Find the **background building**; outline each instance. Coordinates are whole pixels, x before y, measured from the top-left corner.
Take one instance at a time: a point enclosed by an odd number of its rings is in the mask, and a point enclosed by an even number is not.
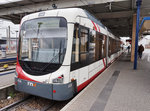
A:
[[[9,21],[0,19],[0,49],[5,48],[6,48],[7,52],[8,50],[15,51],[16,51],[17,43],[17,42],[18,38],[17,40],[19,33],[18,34],[19,30],[19,25],[16,25]]]

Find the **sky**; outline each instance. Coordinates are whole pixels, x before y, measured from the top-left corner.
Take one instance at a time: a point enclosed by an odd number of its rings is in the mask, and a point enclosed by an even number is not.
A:
[[[139,45],[142,44],[144,45],[148,43],[149,41],[150,43],[150,35],[143,36],[143,39],[139,40],[139,44],[138,42]],[[125,45],[127,45],[129,44],[126,44],[126,40],[131,38],[129,37],[121,37],[121,41],[123,41]]]
[[[127,44],[126,44],[126,40],[130,39],[130,37],[120,37],[122,42],[126,45],[129,45]]]
[[[141,40],[140,39],[138,45],[141,45],[141,43],[144,47],[146,44],[150,44],[150,35],[148,35],[144,36]]]

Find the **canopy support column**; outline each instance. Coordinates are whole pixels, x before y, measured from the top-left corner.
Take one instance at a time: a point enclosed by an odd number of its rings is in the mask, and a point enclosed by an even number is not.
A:
[[[131,62],[134,62],[134,58],[135,50],[135,45],[136,31],[136,14],[133,15],[133,20],[132,33],[132,38],[131,51]]]
[[[134,63],[134,68],[136,71],[137,67],[137,57],[138,43],[139,30],[139,26],[140,12],[140,8],[142,0],[138,0],[136,1],[137,9],[137,14],[136,27],[136,35],[135,46],[135,50]]]

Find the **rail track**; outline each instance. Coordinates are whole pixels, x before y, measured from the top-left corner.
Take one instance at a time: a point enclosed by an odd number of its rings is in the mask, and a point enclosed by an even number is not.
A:
[[[8,71],[12,71],[12,73],[15,72],[15,68],[9,68],[11,69],[0,70],[0,73],[4,73]],[[1,75],[7,75],[5,74],[0,74]],[[13,70],[14,70],[14,71],[13,72]]]
[[[6,106],[0,109],[0,111],[8,111],[13,108],[17,107],[19,105],[23,104],[23,102],[24,102],[31,98],[29,95],[28,97],[26,97],[13,103]]]
[[[16,61],[12,61],[10,62],[1,63],[0,61],[0,73],[3,72],[10,71],[11,70],[15,70]],[[7,64],[9,66],[6,68],[3,66],[5,65]]]
[[[40,97],[29,96],[27,97],[26,97],[9,105],[6,106],[0,109],[0,111],[19,111],[23,109],[26,111],[47,111],[54,107],[55,107],[55,105],[57,102],[56,101],[46,100],[50,102],[47,103],[46,101],[45,104],[47,104],[39,109],[36,109],[36,107],[34,108],[30,108],[32,107],[28,106],[32,104],[32,101],[36,101],[37,99],[34,98],[38,98]]]
[[[0,67],[4,67],[2,66],[6,64],[11,65],[15,65],[16,63],[16,61],[9,61],[5,62],[0,62]]]
[[[41,111],[47,111],[53,107],[56,103],[56,101],[52,101],[52,103],[44,107],[43,108]]]

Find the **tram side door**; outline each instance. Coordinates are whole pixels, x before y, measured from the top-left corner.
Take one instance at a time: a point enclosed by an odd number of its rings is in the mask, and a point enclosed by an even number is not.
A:
[[[80,41],[79,48],[80,46],[79,50],[80,48],[79,53],[79,59],[81,68],[79,70],[79,84],[81,84],[86,81],[88,80],[88,74],[89,76],[88,71],[89,73],[88,69],[89,69],[88,67],[89,63],[88,63],[89,61],[88,57],[89,59],[89,29],[85,27],[81,26],[80,25],[79,32],[79,37]]]
[[[72,52],[71,73],[71,78],[73,78],[77,80],[77,85],[79,85],[83,83],[88,80],[88,64],[89,48],[89,29],[85,27],[81,26],[80,26],[76,24],[74,30],[73,45]]]

